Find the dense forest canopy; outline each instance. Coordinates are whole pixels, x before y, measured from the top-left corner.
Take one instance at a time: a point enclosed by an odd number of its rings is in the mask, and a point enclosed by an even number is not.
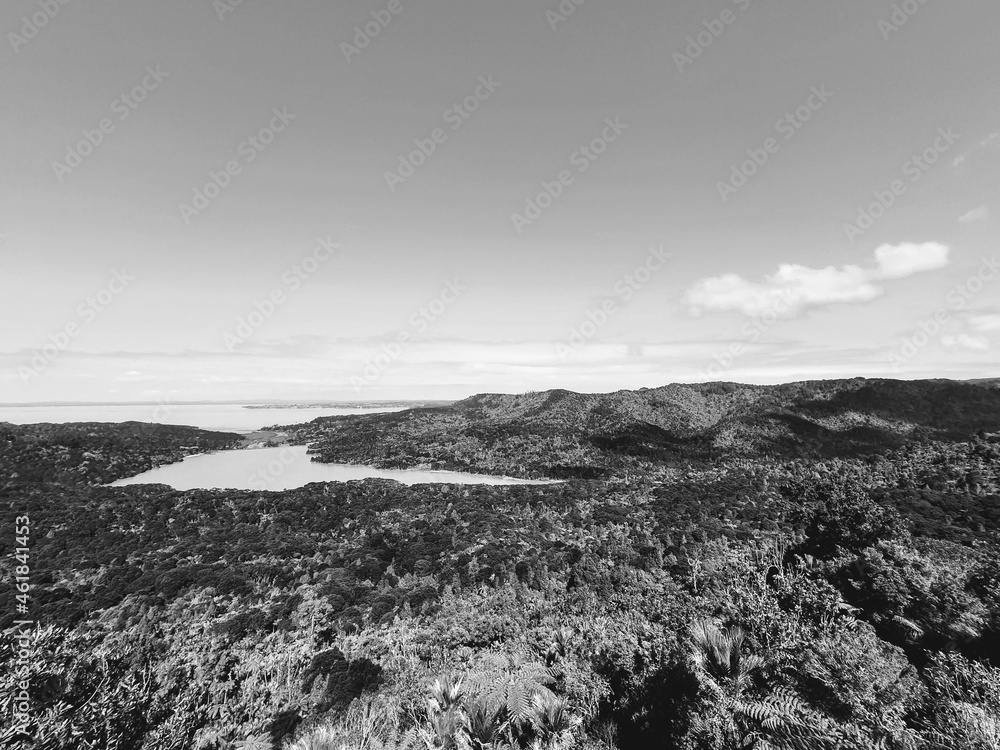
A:
[[[8,724],[5,746],[59,748],[574,748],[986,750],[1000,741],[1000,392],[986,384],[857,380],[769,387],[713,383],[593,396],[560,391],[519,396],[479,396],[452,405],[379,416],[330,418],[288,428],[323,460],[563,477],[565,483],[539,486],[403,485],[387,480],[317,484],[282,492],[174,490],[159,484],[112,488],[104,483],[195,452],[237,445],[238,436],[151,425],[0,425],[3,527],[9,542],[17,517],[30,517],[31,613],[28,735]],[[11,716],[19,617],[9,605],[2,610],[4,723]],[[15,602],[16,558],[6,556],[0,590],[4,602]]]
[[[995,381],[968,383],[940,380],[915,382],[859,379],[803,382],[772,386],[756,386],[731,383],[674,384],[658,388],[602,394],[582,394],[561,390],[514,395],[483,394],[446,406],[386,414],[316,419],[306,425],[283,426],[300,442],[312,445],[320,461],[365,463],[390,469],[418,466],[499,473],[527,477],[571,477],[590,478],[653,472],[679,463],[734,458],[771,459],[798,456],[817,458],[864,455],[922,440],[957,440],[1000,425],[1000,389]]]

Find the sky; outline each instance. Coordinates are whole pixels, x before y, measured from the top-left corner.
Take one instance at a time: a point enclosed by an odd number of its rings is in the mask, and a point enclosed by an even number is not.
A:
[[[270,2],[263,0],[7,0],[0,12],[0,128],[0,402],[461,398],[471,394],[563,388],[594,392],[713,380],[759,383],[842,377],[996,377],[1000,337],[1000,75],[1000,5],[993,0],[799,0],[715,0],[690,4],[631,0],[376,0],[364,3]]]

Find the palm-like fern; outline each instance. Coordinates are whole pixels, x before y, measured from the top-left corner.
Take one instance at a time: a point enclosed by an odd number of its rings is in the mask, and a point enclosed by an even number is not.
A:
[[[505,724],[505,708],[489,701],[485,698],[479,697],[469,702],[466,712],[467,723],[466,728],[472,746],[478,750],[485,750],[495,747],[500,740]]]
[[[565,700],[560,698],[544,698],[537,693],[532,702],[529,714],[529,722],[536,735],[544,740],[554,739],[571,730],[576,724]]]
[[[732,697],[737,697],[746,689],[757,671],[764,665],[764,659],[755,655],[744,655],[743,648],[746,636],[742,628],[736,626],[721,630],[710,620],[698,620],[691,626],[691,634],[693,645],[692,659],[697,673],[711,681],[721,691]]]
[[[465,727],[466,718],[462,710],[465,694],[461,680],[447,677],[437,679],[430,687],[427,709],[427,719],[431,732],[425,734],[425,741],[428,747],[449,750],[459,747],[459,739]]]
[[[460,747],[459,743],[465,726],[464,716],[459,710],[442,713],[428,713],[428,719],[431,729],[431,734],[425,737],[428,748],[444,750],[455,750]]]
[[[746,633],[738,626],[722,630],[710,620],[698,620],[691,627],[692,652],[691,659],[701,683],[715,695],[720,708],[727,714],[737,747],[747,750],[821,750],[834,747],[833,740],[834,730],[830,722],[806,706],[789,690],[779,688],[759,701],[748,697],[749,689],[766,662],[759,655],[743,654]]]
[[[498,656],[496,668],[468,677],[466,682],[449,678],[439,679],[431,686],[427,712],[429,730],[423,733],[428,748],[472,747],[476,750],[485,750],[500,747],[532,747],[547,748],[561,746],[580,722],[571,713],[567,704],[555,694],[558,668],[550,667],[515,656]]]
[[[463,699],[464,695],[462,680],[449,677],[437,678],[430,688],[430,696],[429,701],[431,710],[437,713],[443,713],[459,706]]]
[[[566,656],[573,633],[571,629],[563,627],[556,630],[553,634],[552,641],[545,654],[545,665],[549,667],[553,666],[556,662]]]

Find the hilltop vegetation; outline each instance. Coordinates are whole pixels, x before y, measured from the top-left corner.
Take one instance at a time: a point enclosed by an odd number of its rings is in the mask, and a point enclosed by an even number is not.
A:
[[[103,484],[141,473],[161,465],[177,462],[189,455],[237,447],[242,437],[234,433],[212,432],[184,426],[172,426],[135,422],[14,425],[0,421],[0,486],[13,487],[42,483],[74,484]]]
[[[1000,390],[977,384],[943,381],[856,380],[814,381],[774,386],[754,386],[725,383],[677,385],[607,394],[580,394],[560,390],[520,395],[479,395],[448,406],[387,414],[321,418],[304,425],[282,427],[299,442],[309,442],[320,461],[361,463],[387,468],[429,467],[529,477],[598,477],[660,471],[665,466],[730,458],[830,457],[860,455],[923,440],[954,440],[982,431],[1000,431]]]
[[[863,408],[867,419],[916,424],[874,452],[857,445],[820,459],[795,444],[781,457],[741,446],[715,460],[657,452],[616,463],[613,444],[574,459],[603,477],[541,486],[402,485],[387,480],[316,484],[285,492],[175,491],[161,485],[112,488],[89,485],[63,461],[63,474],[2,489],[3,524],[30,515],[34,630],[30,640],[32,745],[9,732],[0,742],[24,748],[292,748],[296,750],[662,748],[666,750],[946,750],[995,748],[1000,732],[1000,440],[989,422],[991,392],[935,383],[898,390],[900,404],[860,386],[794,386],[780,392],[785,408],[817,423]],[[663,392],[603,398],[564,393],[470,399],[451,408],[371,419],[381,444],[416,445],[412,425],[544,424],[566,442],[609,428],[625,412],[669,420]],[[742,386],[713,393],[672,417],[678,424],[700,413],[704,430],[737,418],[756,429],[758,414],[777,409],[775,393]],[[958,395],[927,417],[903,396]],[[511,461],[543,454],[530,430],[520,453],[505,442]],[[2,695],[13,694],[10,648],[0,653]],[[14,563],[6,559],[0,598],[11,601]],[[330,432],[330,421],[321,420],[300,429]],[[90,426],[63,426],[87,441]],[[29,426],[18,440],[40,440]]]

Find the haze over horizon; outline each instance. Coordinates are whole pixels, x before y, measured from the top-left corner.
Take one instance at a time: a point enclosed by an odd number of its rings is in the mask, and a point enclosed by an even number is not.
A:
[[[30,402],[0,402],[0,408],[100,406],[154,406],[152,421],[158,421],[155,415],[164,413],[176,407],[187,406],[229,406],[242,405],[254,407],[269,406],[286,407],[317,405],[342,405],[357,404],[364,410],[366,404],[376,407],[385,404],[396,404],[436,402],[446,403],[458,401],[485,394],[520,395],[526,392],[500,390],[469,393],[453,398],[435,398],[415,396],[411,398],[393,398],[377,399],[373,398],[313,399],[304,398],[294,399],[277,399],[255,398],[228,400],[175,401],[171,400],[105,401],[52,401]],[[673,386],[698,385],[708,382],[736,382],[719,380],[700,383],[664,383],[657,386],[644,386],[634,389],[614,389],[610,391],[574,391],[556,386],[546,391],[568,391],[585,395],[604,395],[624,391],[656,390],[657,388]],[[996,378],[987,377],[953,381],[971,383],[989,381],[1000,381],[1000,377]],[[781,383],[748,383],[742,385],[790,385],[800,381],[786,381]],[[864,376],[857,376],[850,378],[828,379],[820,378],[810,381],[855,380]],[[914,381],[935,380],[934,378],[919,378]],[[0,422],[4,421],[4,415],[0,414]],[[879,378],[868,378],[868,380],[879,380]],[[945,377],[938,380],[952,380]]]
[[[599,392],[714,380],[761,384],[844,377],[971,379],[997,377],[1000,313],[997,217],[1000,212],[1000,47],[995,41],[1000,9],[995,0],[911,3],[811,0],[792,6],[770,0],[717,0],[686,8],[639,0],[621,4],[376,0],[363,6],[275,6],[255,0],[167,4],[10,1],[1,12],[4,150],[0,200],[0,403],[72,402],[458,399],[477,393],[551,389]]]

